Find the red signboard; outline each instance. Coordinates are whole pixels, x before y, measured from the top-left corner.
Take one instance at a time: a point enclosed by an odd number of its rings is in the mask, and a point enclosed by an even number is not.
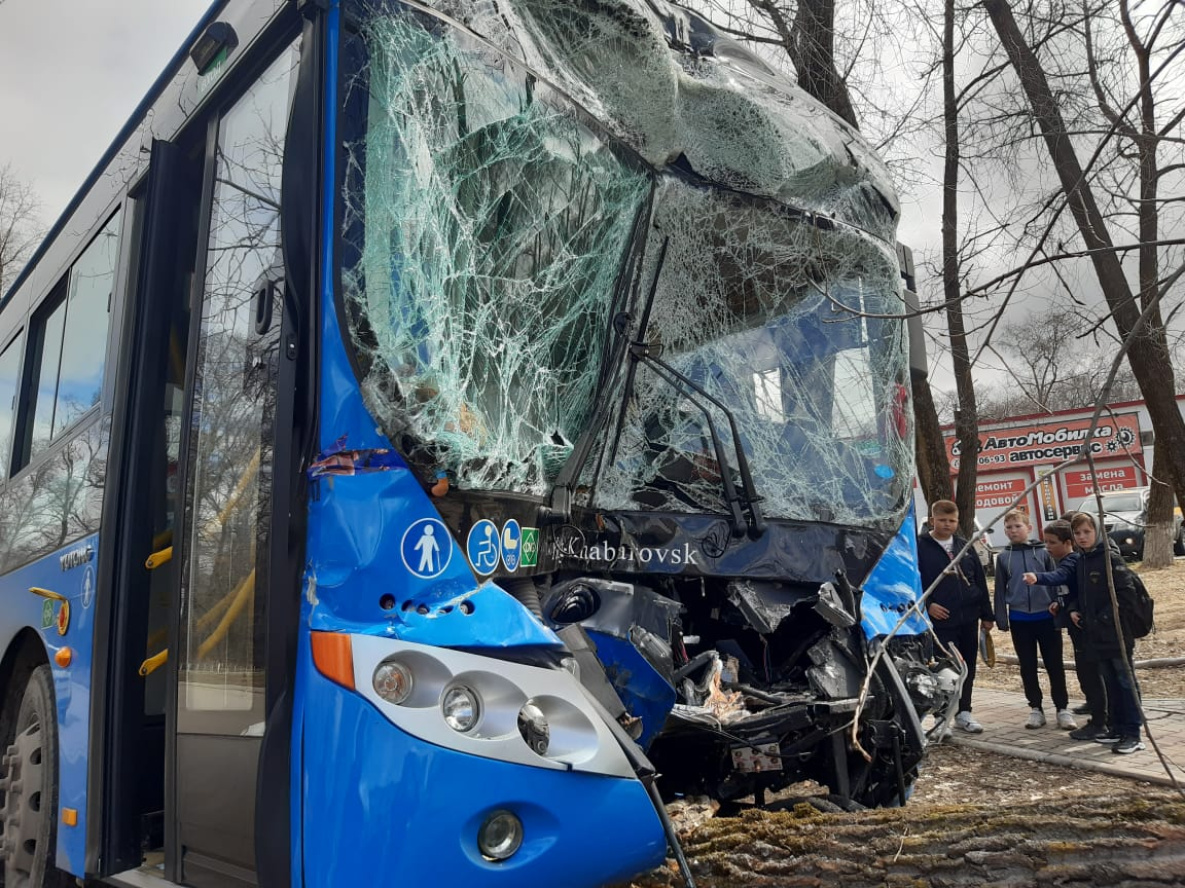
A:
[[[1010,429],[981,433],[978,462],[981,469],[1000,470],[1013,467],[1061,462],[1080,453],[1090,427],[1090,419],[1077,420],[1058,420]],[[1133,413],[1101,419],[1089,444],[1092,454],[1102,458],[1140,454],[1138,415]],[[953,470],[959,466],[960,446],[952,435],[944,440]]]
[[[1065,471],[1064,478],[1067,495],[1071,502],[1075,503],[1080,499],[1090,496],[1098,490],[1103,491],[1119,490],[1138,486],[1137,471],[1135,465],[1121,465],[1098,469],[1093,475],[1089,470],[1081,470]]]
[[[989,476],[985,476],[978,481],[976,489],[975,504],[977,512],[981,511],[998,510],[1006,507],[1010,507],[1027,485],[1026,481],[1022,478],[1010,479],[994,479]]]

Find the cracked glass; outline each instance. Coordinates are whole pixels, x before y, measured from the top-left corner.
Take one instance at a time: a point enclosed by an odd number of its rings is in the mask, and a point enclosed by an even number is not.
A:
[[[683,153],[670,148],[656,170],[620,144],[659,157],[658,138],[630,132],[627,96],[595,94],[622,45],[606,45],[605,67],[584,58],[582,104],[605,117],[612,139],[537,77],[474,37],[397,3],[353,3],[341,131],[347,160],[342,215],[342,296],[365,401],[382,427],[425,480],[448,473],[459,486],[545,496],[599,403],[612,407],[575,493],[578,503],[598,509],[728,513],[726,477],[743,492],[742,462],[749,464],[761,512],[770,517],[867,526],[898,518],[906,503],[913,457],[905,330],[902,309],[897,258],[883,234],[893,207],[879,189],[878,170],[858,166],[823,114],[793,118],[796,107],[779,93],[753,88],[749,111],[773,121],[784,159],[765,175],[750,140],[720,141],[728,90],[741,90],[725,73],[677,72]],[[676,374],[664,381],[651,361],[614,360],[621,311],[631,314],[621,333],[642,342]],[[576,77],[550,36],[547,53],[520,46],[535,69],[554,72],[570,91]],[[720,94],[719,109],[692,113],[693,73]],[[637,71],[678,67],[658,43],[649,62]],[[528,20],[547,11],[536,3],[510,4]],[[825,205],[849,221],[814,214]],[[718,171],[703,158],[709,141]]]
[[[907,345],[902,321],[868,316],[902,312],[896,257],[880,242],[857,230],[762,200],[664,178],[656,196],[643,279],[655,278],[648,327],[640,333],[652,352],[693,385],[674,385],[645,361],[640,364],[598,476],[590,480],[587,501],[598,508],[725,512],[723,473],[730,473],[740,489],[739,460],[729,426],[729,412],[737,425],[742,455],[750,466],[762,512],[771,517],[862,524],[899,512],[904,500],[913,458],[907,401]],[[718,464],[709,416],[724,449],[726,466]]]
[[[367,404],[410,461],[427,477],[447,473],[460,486],[544,495],[570,453],[594,406],[618,282],[637,215],[651,188],[648,172],[591,128],[573,106],[529,73],[483,43],[407,11],[383,14],[359,4],[343,120],[347,164],[343,226],[342,288]]]

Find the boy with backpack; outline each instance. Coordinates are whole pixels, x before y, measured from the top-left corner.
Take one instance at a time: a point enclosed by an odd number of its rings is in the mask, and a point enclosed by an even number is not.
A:
[[[1009,543],[997,556],[995,576],[995,606],[996,624],[1001,631],[1010,631],[1019,664],[1023,687],[1031,711],[1025,727],[1033,730],[1046,726],[1042,690],[1038,672],[1038,651],[1044,664],[1056,713],[1057,728],[1073,731],[1078,726],[1070,710],[1063,655],[1063,635],[1049,606],[1056,601],[1057,587],[1024,584],[1023,575],[1027,572],[1053,571],[1056,565],[1044,546],[1029,541],[1032,528],[1026,511],[1011,508],[1004,516],[1004,530]]]
[[[1070,738],[1076,740],[1092,740],[1107,732],[1108,712],[1106,693],[1098,665],[1091,650],[1085,645],[1082,630],[1071,621],[1066,606],[1067,587],[1061,586],[1058,600],[1055,605],[1058,624],[1066,628],[1072,641],[1075,672],[1087,705],[1080,709],[1076,709],[1071,712],[1091,715],[1086,724],[1070,733]],[[1069,519],[1060,519],[1044,525],[1043,536],[1047,551],[1052,557],[1055,564],[1060,564],[1064,559],[1073,556],[1075,565],[1078,557],[1075,553],[1072,528]]]
[[[1056,571],[1042,573],[1026,572],[1023,580],[1030,585],[1068,585],[1067,609],[1074,624],[1082,629],[1084,643],[1096,658],[1105,687],[1111,715],[1111,730],[1096,737],[1095,741],[1110,745],[1115,754],[1130,754],[1145,749],[1139,735],[1143,716],[1132,664],[1134,639],[1146,635],[1151,628],[1151,600],[1138,577],[1126,565],[1117,551],[1107,552],[1111,542],[1108,538],[1099,539],[1094,518],[1086,513],[1077,513],[1070,522],[1079,552],[1065,558]],[[1120,621],[1116,627],[1108,578],[1114,586]]]

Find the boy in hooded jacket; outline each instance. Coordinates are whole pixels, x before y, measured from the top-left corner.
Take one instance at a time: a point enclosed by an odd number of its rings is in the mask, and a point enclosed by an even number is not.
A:
[[[1092,740],[1107,731],[1108,713],[1106,693],[1102,677],[1092,650],[1086,646],[1081,629],[1070,620],[1066,604],[1067,587],[1061,585],[1056,607],[1056,621],[1067,630],[1073,645],[1074,664],[1078,682],[1086,701],[1086,706],[1071,712],[1091,715],[1086,724],[1070,733],[1071,740]],[[1072,528],[1068,518],[1047,523],[1042,531],[1045,545],[1055,564],[1072,555],[1076,559]]]
[[[1070,710],[1063,654],[1063,636],[1049,607],[1057,600],[1058,587],[1026,584],[1023,580],[1024,573],[1053,571],[1057,567],[1043,545],[1029,542],[1031,527],[1026,511],[1013,508],[1004,515],[1004,530],[1010,544],[998,554],[995,575],[995,612],[997,625],[1001,631],[1010,631],[1019,663],[1023,687],[1031,711],[1025,727],[1036,730],[1046,725],[1041,684],[1038,672],[1038,651],[1048,676],[1058,729],[1070,730],[1078,727]]]
[[[1070,522],[1079,551],[1064,558],[1055,572],[1024,573],[1024,582],[1031,584],[1050,585],[1067,584],[1070,590],[1066,605],[1071,619],[1082,631],[1083,642],[1096,659],[1104,683],[1110,716],[1111,730],[1094,737],[1097,742],[1110,745],[1116,754],[1129,754],[1145,749],[1140,737],[1143,715],[1132,664],[1134,638],[1125,621],[1134,608],[1135,586],[1130,572],[1114,544],[1107,538],[1099,539],[1094,517],[1085,513],[1077,513]],[[1120,620],[1119,628],[1115,625],[1108,576],[1114,585]]]
[[[959,515],[957,504],[947,500],[939,500],[932,504],[930,518],[931,530],[918,537],[918,562],[923,591],[938,581],[928,600],[927,611],[933,622],[935,634],[944,646],[956,648],[966,663],[967,672],[954,725],[967,733],[982,733],[984,727],[971,716],[971,702],[979,645],[980,627],[989,632],[994,623],[991,600],[983,568],[975,551],[956,533]],[[961,558],[955,558],[964,548],[968,549]]]

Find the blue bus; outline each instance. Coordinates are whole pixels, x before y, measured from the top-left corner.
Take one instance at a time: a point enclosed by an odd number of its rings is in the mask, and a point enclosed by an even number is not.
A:
[[[932,655],[917,601],[910,368],[894,196],[885,167],[859,135],[705,20],[664,0],[556,3],[543,0],[219,0],[158,80],[0,304],[0,840],[5,888],[101,883],[130,886],[601,885],[656,865],[678,846],[663,805],[677,795],[708,794],[736,810],[809,778],[846,806],[898,804],[906,799],[927,741],[921,719],[950,709],[958,671]]]

